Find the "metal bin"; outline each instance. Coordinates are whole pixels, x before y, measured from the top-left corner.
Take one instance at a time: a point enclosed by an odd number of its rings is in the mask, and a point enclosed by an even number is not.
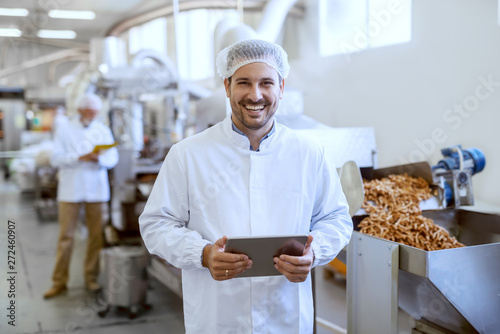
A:
[[[101,253],[101,263],[104,282],[103,289],[104,298],[107,304],[106,309],[99,312],[99,316],[104,316],[108,311],[110,306],[126,308],[128,311],[129,318],[135,318],[140,308],[147,309],[151,308],[146,303],[148,279],[147,278],[147,268],[149,260],[149,256],[144,247],[138,246],[118,246],[103,249]]]

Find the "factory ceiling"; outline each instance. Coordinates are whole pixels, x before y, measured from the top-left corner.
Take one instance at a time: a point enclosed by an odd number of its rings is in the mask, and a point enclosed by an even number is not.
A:
[[[139,17],[143,20],[154,16],[156,12],[171,13],[174,5],[174,0],[88,0],[84,1],[68,0],[0,0],[0,8],[26,8],[30,13],[24,17],[8,16],[0,16],[0,28],[11,28],[18,29],[23,35],[19,38],[48,43],[57,43],[70,45],[81,43],[87,44],[92,37],[102,37],[116,33],[120,27],[130,27],[129,20]],[[211,8],[237,8],[240,4],[246,10],[262,10],[269,0],[179,0],[179,10],[193,9],[202,7]],[[49,17],[49,11],[54,9],[67,10],[87,10],[95,12],[95,17],[92,21],[86,20],[65,19]],[[71,30],[76,32],[76,37],[71,40],[42,40],[36,35],[41,29],[48,30]],[[0,37],[0,43],[6,38]]]

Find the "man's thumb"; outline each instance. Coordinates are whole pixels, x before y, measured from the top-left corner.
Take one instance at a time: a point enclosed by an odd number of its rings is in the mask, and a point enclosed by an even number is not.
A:
[[[223,237],[217,240],[215,244],[216,245],[220,247],[218,248],[224,249],[227,241],[227,236],[223,236]]]
[[[304,253],[310,248],[313,240],[313,236],[312,235],[308,235],[304,251]]]

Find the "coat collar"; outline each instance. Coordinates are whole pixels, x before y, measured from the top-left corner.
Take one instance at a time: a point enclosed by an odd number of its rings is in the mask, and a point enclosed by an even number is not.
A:
[[[280,127],[275,118],[273,119],[275,128],[275,132],[268,138],[260,143],[258,152],[249,150],[250,142],[247,136],[240,134],[233,130],[233,123],[231,117],[231,113],[222,121],[223,130],[225,134],[233,145],[234,145],[241,149],[257,154],[261,153],[264,154],[268,152],[279,135]]]

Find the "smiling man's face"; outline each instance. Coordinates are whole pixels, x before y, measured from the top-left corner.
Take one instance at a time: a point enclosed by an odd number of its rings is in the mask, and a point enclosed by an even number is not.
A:
[[[230,80],[224,79],[226,94],[230,101],[234,123],[242,132],[251,131],[266,132],[270,130],[272,126],[272,120],[279,104],[279,100],[283,97],[284,82],[283,78],[281,84],[277,71],[265,63],[255,62],[240,67],[233,75]]]

